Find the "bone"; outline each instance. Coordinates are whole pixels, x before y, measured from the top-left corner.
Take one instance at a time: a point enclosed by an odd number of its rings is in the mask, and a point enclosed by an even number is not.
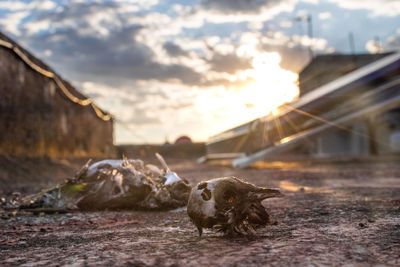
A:
[[[170,170],[167,164],[162,156],[158,153],[155,154],[157,158],[161,164],[165,172],[169,172]]]
[[[268,213],[260,202],[266,198],[283,196],[279,189],[271,189],[254,185],[236,177],[223,177],[200,182],[198,185],[193,188],[189,197],[187,212],[191,220],[195,224],[201,236],[203,228],[213,228],[226,234],[255,235],[258,228],[267,226],[270,222]]]
[[[44,208],[68,210],[80,209],[87,210],[118,209],[172,209],[185,206],[191,188],[186,181],[180,178],[175,172],[171,171],[164,159],[161,155],[156,154],[157,159],[159,160],[162,166],[162,170],[157,166],[149,164],[145,165],[143,161],[139,159],[129,159],[125,158],[121,160],[112,159],[99,161],[94,163],[89,166],[89,162],[83,166],[74,178],[68,179],[55,187],[45,190],[41,193],[25,198],[18,208],[25,209]]]

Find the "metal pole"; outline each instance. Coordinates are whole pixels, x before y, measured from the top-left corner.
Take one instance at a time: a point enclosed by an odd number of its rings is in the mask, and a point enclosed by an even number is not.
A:
[[[301,23],[302,22],[306,22],[308,25],[308,36],[310,40],[310,44],[308,50],[309,50],[310,58],[311,59],[313,59],[313,51],[312,47],[313,41],[313,34],[312,21],[312,17],[309,13],[308,15],[302,16],[298,16],[294,19],[297,21]]]
[[[312,48],[313,40],[313,35],[312,20],[312,16],[309,14],[308,16],[307,14],[308,31],[308,35],[310,39],[310,47],[309,45],[310,58],[313,59],[313,46]]]
[[[355,55],[355,49],[354,36],[352,32],[349,32],[349,39],[350,51],[351,55]]]

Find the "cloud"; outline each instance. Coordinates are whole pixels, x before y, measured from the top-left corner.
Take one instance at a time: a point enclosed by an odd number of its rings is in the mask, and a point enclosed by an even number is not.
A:
[[[377,53],[381,53],[382,51],[381,43],[377,40],[369,40],[365,45],[366,50],[369,52],[373,54]]]
[[[4,30],[16,36],[20,36],[22,33],[22,27],[24,27],[30,34],[38,32],[41,29],[47,29],[49,26],[46,21],[33,22],[28,25],[22,25],[24,19],[31,15],[35,12],[45,12],[53,9],[57,6],[53,1],[47,0],[45,1],[32,1],[28,3],[21,1],[4,1],[0,2],[0,10],[5,10],[9,11],[4,18],[0,18],[0,26],[2,26]]]
[[[140,126],[145,125],[160,124],[161,122],[160,118],[156,116],[152,116],[148,114],[148,110],[147,109],[143,109],[135,108],[130,119],[124,121],[125,123],[135,125],[137,126],[138,125]]]
[[[48,21],[48,25],[54,28],[55,32],[49,31],[34,35],[29,38],[31,44],[35,49],[39,50],[45,47],[53,52],[50,60],[66,69],[72,79],[78,81],[99,80],[107,84],[118,85],[123,81],[144,80],[174,81],[189,84],[197,84],[201,82],[201,75],[189,67],[179,64],[165,64],[158,62],[153,49],[147,45],[135,39],[146,26],[138,24],[124,25],[124,19],[111,12],[116,7],[108,5],[101,9],[102,14],[109,11],[107,20],[114,20],[114,28],[110,29],[102,24],[101,20],[95,23],[90,21],[92,12],[98,13],[99,5],[79,4],[79,8],[70,6],[58,14],[42,14],[39,19]],[[24,30],[35,33],[33,27],[28,25]],[[108,34],[100,34],[103,28]],[[171,50],[172,46],[166,46]]]
[[[259,30],[263,29],[264,25],[265,24],[261,21],[252,21],[247,24],[248,29],[255,31],[259,31]]]
[[[254,32],[247,32],[243,33],[239,36],[240,42],[236,51],[236,53],[252,58],[256,58],[261,52],[278,52],[281,57],[280,66],[285,69],[298,73],[310,59],[310,54],[309,50],[310,44],[313,48],[314,52],[328,52],[330,48],[328,45],[326,40],[322,38],[315,38],[311,39],[305,35],[302,36],[296,35],[289,36],[280,31],[270,31],[266,33]]]
[[[230,40],[214,39],[206,36],[199,42],[200,46],[189,47],[191,42],[194,46],[197,41],[193,39],[186,42],[176,38],[172,42],[170,37],[181,33],[183,28],[201,26],[206,18],[196,7],[176,9],[181,13],[176,18],[156,12],[127,14],[121,12],[121,5],[137,4],[144,4],[140,1],[119,1],[102,3],[96,2],[76,2],[63,6],[58,7],[56,12],[41,12],[32,20],[26,23],[23,28],[25,34],[29,35],[29,41],[32,47],[37,50],[45,49],[53,53],[47,53],[50,62],[56,62],[62,72],[66,73],[71,80],[83,82],[93,80],[115,86],[132,83],[139,81],[157,81],[206,87],[224,85],[228,86],[243,85],[243,81],[233,80],[223,73],[233,74],[250,67],[251,58],[236,53],[236,48],[231,45]],[[285,1],[253,1],[248,8],[275,6]],[[229,3],[225,1],[219,2],[207,1],[202,3],[203,7],[212,8],[221,8]],[[242,7],[242,3],[236,0],[228,10],[234,12]],[[261,24],[255,21],[251,22],[259,28]],[[185,18],[190,20],[185,24]]]
[[[173,41],[165,40],[164,34],[171,34],[157,31],[169,24],[176,25],[175,19],[162,14],[154,13],[143,15],[125,16],[118,13],[118,5],[114,3],[104,5],[96,4],[79,3],[75,6],[71,5],[61,10],[56,14],[41,14],[39,19],[48,21],[54,31],[33,36],[30,40],[34,47],[38,49],[43,46],[52,51],[50,59],[63,67],[74,81],[83,81],[95,80],[102,83],[115,86],[133,84],[137,81],[157,81],[169,83],[179,83],[191,86],[195,85],[203,87],[218,86],[245,86],[249,81],[231,78],[228,74],[234,74],[239,71],[251,68],[249,54],[237,54],[237,51],[251,51],[247,48],[256,45],[258,36],[241,38],[243,42],[247,43],[247,47],[231,46],[232,40],[204,37],[201,42],[191,39],[187,42],[177,38]],[[278,47],[273,47],[279,52],[285,49]],[[287,62],[284,55],[282,62]],[[208,55],[203,57],[202,52]]]
[[[242,70],[248,69],[252,67],[249,58],[242,58],[238,56],[238,55],[234,53],[224,54],[217,53],[213,53],[213,54],[212,58],[207,61],[211,65],[211,69],[217,72],[225,72],[231,74],[235,74],[237,71]]]
[[[25,11],[18,11],[20,12],[11,13],[7,15],[3,18],[0,18],[0,25],[3,26],[4,30],[16,36],[20,36],[21,32],[20,26],[23,19],[29,15],[29,12]]]
[[[20,1],[4,1],[0,2],[0,9],[12,11],[19,11],[25,9],[26,9],[28,4],[24,2]]]
[[[384,49],[389,51],[393,51],[395,50],[400,51],[400,28],[398,28],[396,32],[391,36],[387,39],[387,43],[385,44]]]
[[[12,11],[30,11],[34,10],[38,11],[43,10],[49,10],[54,8],[58,5],[54,2],[49,0],[41,1],[43,0],[38,0],[36,1],[30,1],[29,3],[21,1],[4,1],[0,2],[0,9]]]
[[[146,10],[151,8],[159,3],[159,0],[114,0],[114,2],[121,6],[123,8],[129,7],[130,6],[134,6],[140,9],[141,10]]]
[[[178,45],[174,43],[170,42],[167,42],[163,44],[163,47],[168,54],[173,57],[186,56],[188,56],[188,52],[184,50]]]
[[[325,20],[330,19],[332,15],[331,14],[330,12],[322,12],[318,14],[318,18],[321,20]]]
[[[23,29],[27,31],[25,32],[29,35],[37,34],[38,33],[42,30],[46,30],[50,28],[51,25],[49,20],[45,19],[44,20],[40,20],[36,21],[28,22],[23,25]]]
[[[205,0],[200,3],[205,9],[215,11],[219,13],[226,14],[258,14],[265,8],[269,8],[275,6],[283,0],[245,0],[247,1],[239,0]]]
[[[256,0],[244,1],[237,0],[233,1],[225,0],[222,1],[214,0],[203,1],[201,5],[193,10],[193,14],[207,22],[216,24],[227,23],[237,23],[244,22],[251,26],[258,25],[253,23],[263,23],[271,20],[283,12],[291,12],[294,10],[297,0],[275,0],[267,1],[269,0],[260,1]]]
[[[311,39],[304,34],[297,34],[292,21],[297,12],[307,7],[312,14],[324,20],[324,25],[333,25],[339,19],[335,11],[342,8],[331,9],[332,15],[323,8],[316,8],[317,0],[223,0],[181,1],[177,4],[159,0],[36,1],[0,1],[0,23],[6,32],[18,35],[17,41],[27,45],[27,49],[44,58],[62,76],[71,81],[87,95],[93,98],[103,108],[115,114],[118,119],[150,141],[163,142],[166,134],[171,137],[187,133],[200,141],[239,122],[253,119],[255,112],[251,113],[241,97],[234,97],[239,92],[244,92],[257,85],[257,78],[252,74],[254,60],[266,53],[279,52],[281,63],[269,62],[276,67],[271,71],[258,71],[263,78],[275,78],[273,72],[281,67],[298,73],[310,58],[308,47],[312,46],[315,51],[325,53],[333,50],[328,41],[338,34],[334,30],[320,38]],[[395,14],[397,4],[392,1],[384,1],[392,10],[377,5],[378,0],[365,0],[369,3],[374,3],[374,9],[359,1],[353,0],[345,1],[333,0],[349,14],[348,9],[368,9],[370,14]],[[387,47],[399,47],[399,32],[387,39]],[[121,142],[121,131],[126,141],[132,138],[128,130],[117,130],[117,141]],[[323,27],[315,25],[316,37]]]
[[[308,49],[304,47],[298,46],[292,47],[290,48],[286,46],[282,45],[281,46],[277,45],[272,45],[264,44],[263,47],[265,52],[277,52],[280,54],[281,58],[280,66],[284,69],[289,70],[295,73],[299,73],[306,64],[310,59],[310,54]]]
[[[365,49],[371,53],[391,52],[396,51],[394,52],[399,52],[400,50],[400,28],[398,28],[393,35],[389,36],[386,41],[386,42],[382,43],[379,39],[369,40],[365,43]]]
[[[351,10],[361,9],[365,9],[370,11],[370,16],[396,16],[400,14],[400,1],[396,0],[348,0],[344,1],[340,0],[329,0],[330,2],[334,2],[340,7],[347,9],[353,9]]]
[[[281,27],[285,28],[289,28],[293,26],[293,25],[292,21],[288,20],[284,20],[280,22],[279,25]]]

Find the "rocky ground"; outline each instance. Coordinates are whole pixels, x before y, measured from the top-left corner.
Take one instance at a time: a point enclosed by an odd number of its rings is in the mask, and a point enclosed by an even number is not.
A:
[[[333,163],[321,162],[317,163],[301,162],[259,164],[248,169],[238,170],[216,165],[198,165],[194,159],[180,160],[167,159],[174,171],[194,184],[203,179],[233,175],[244,178],[259,185],[285,189],[285,197],[263,202],[277,224],[260,230],[256,237],[225,237],[212,231],[206,231],[202,238],[198,237],[196,228],[191,224],[184,208],[166,212],[125,211],[117,212],[78,212],[66,214],[42,214],[1,212],[0,227],[0,265],[45,266],[69,265],[76,266],[92,265],[141,266],[236,266],[341,265],[362,266],[375,265],[400,266],[400,161],[337,162]],[[15,191],[21,191],[25,194],[38,191],[41,186],[54,184],[79,170],[81,161],[24,161],[22,165],[8,163],[12,158],[2,158],[0,162],[1,170],[0,174],[1,194],[9,194]],[[15,171],[16,166],[23,166]]]

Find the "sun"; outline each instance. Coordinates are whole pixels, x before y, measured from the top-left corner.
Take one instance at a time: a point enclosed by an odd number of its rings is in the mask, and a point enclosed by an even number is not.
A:
[[[285,103],[291,102],[297,98],[299,94],[297,83],[298,74],[281,68],[279,64],[281,59],[279,53],[260,53],[255,55],[251,63],[252,67],[237,74],[238,79],[249,80],[254,81],[241,88],[232,88],[221,86],[213,88],[205,91],[201,91],[196,99],[196,108],[198,112],[207,122],[207,129],[203,129],[203,134],[210,136],[230,128],[267,115],[272,113],[276,115],[279,111],[278,107]]]
[[[278,107],[285,103],[291,102],[297,98],[299,94],[299,90],[297,84],[298,75],[290,71],[281,68],[279,64],[281,59],[279,53],[262,53],[253,59],[252,65],[253,69],[246,70],[248,76],[255,80],[252,84],[244,88],[240,93],[243,100],[246,101],[245,105],[250,109],[255,109],[251,111],[256,113],[260,116],[264,116],[273,111],[276,111]]]

